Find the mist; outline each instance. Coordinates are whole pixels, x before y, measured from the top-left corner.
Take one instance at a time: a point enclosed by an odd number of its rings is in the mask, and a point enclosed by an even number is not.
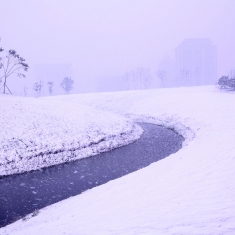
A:
[[[60,84],[64,76],[71,76],[75,82],[73,93],[109,91],[130,89],[125,79],[126,74],[139,68],[148,69],[151,79],[148,88],[154,88],[161,87],[161,82],[156,74],[158,70],[163,68],[168,71],[169,79],[174,79],[175,50],[186,38],[207,38],[217,47],[217,78],[235,69],[235,36],[234,27],[235,17],[234,13],[235,7],[235,1],[231,0],[190,0],[167,0],[102,0],[98,1],[94,0],[83,1],[69,0],[44,0],[36,1],[24,0],[20,1],[12,0],[0,0],[1,19],[0,24],[0,46],[6,50],[14,49],[25,59],[30,68],[26,74],[26,78],[9,77],[8,82],[13,92],[23,92],[23,87],[27,86],[30,95],[34,95],[33,84],[41,79],[46,83],[50,81],[54,81],[55,94],[64,94]],[[68,75],[66,71],[61,72],[61,77],[54,71],[62,65],[69,65]],[[55,69],[45,76],[46,72],[40,72],[40,66],[51,66]],[[45,85],[43,94],[47,94]]]

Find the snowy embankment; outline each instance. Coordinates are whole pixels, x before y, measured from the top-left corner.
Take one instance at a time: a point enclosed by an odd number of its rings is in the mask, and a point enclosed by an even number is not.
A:
[[[82,105],[77,105],[65,103],[60,101],[29,98],[16,97],[0,95],[0,126],[1,130],[0,141],[0,175],[7,175],[41,168],[69,161],[94,155],[129,143],[139,138],[142,132],[140,128],[129,120],[120,116],[93,108]]]
[[[181,150],[162,160],[152,164],[150,166],[108,183],[92,189],[82,194],[55,204],[44,209],[35,217],[28,216],[25,221],[21,220],[0,230],[1,234],[21,235],[38,234],[78,234],[89,235],[98,234],[107,235],[116,234],[181,235],[213,235],[235,235],[235,229],[235,93],[220,92],[214,86],[202,87],[179,88],[95,94],[71,95],[73,96],[45,98],[47,100],[53,99],[66,101],[70,104],[83,104],[129,116],[136,120],[143,120],[169,127],[177,130],[187,139]]]

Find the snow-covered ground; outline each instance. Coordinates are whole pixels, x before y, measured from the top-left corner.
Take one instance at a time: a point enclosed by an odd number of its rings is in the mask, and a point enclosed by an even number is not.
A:
[[[24,221],[20,220],[15,223],[0,229],[0,234],[22,235],[39,234],[63,234],[84,235],[103,234],[101,235],[118,234],[132,235],[137,234],[159,235],[158,234],[177,235],[206,235],[235,235],[235,229],[235,93],[220,92],[213,85],[204,87],[179,88],[109,93],[74,95],[42,98],[48,102],[58,101],[73,105],[86,105],[127,116],[139,120],[160,124],[175,129],[183,135],[186,139],[184,146],[181,150],[174,154],[145,168],[113,181],[87,191],[80,195],[65,200],[41,210],[38,215],[33,217],[29,216]]]
[[[139,138],[142,130],[130,120],[109,112],[99,110],[83,105],[76,105],[50,99],[49,100],[41,99],[17,97],[0,95],[0,126],[1,130],[0,141],[0,175],[4,175],[22,172],[36,169],[97,154],[129,143]]]

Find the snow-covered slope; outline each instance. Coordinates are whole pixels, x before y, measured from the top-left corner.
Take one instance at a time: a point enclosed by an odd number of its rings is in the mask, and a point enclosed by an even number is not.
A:
[[[180,235],[222,235],[235,235],[235,229],[235,93],[220,92],[213,86],[203,87],[178,88],[141,91],[137,91],[110,93],[77,95],[62,97],[53,97],[53,99],[66,101],[71,104],[83,104],[129,116],[136,120],[143,120],[177,129],[186,139],[184,147],[176,153],[145,168],[113,181],[95,188],[84,193],[41,210],[38,215],[25,221],[21,220],[0,230],[0,234],[23,235],[36,234],[79,234],[86,235],[100,234],[105,235],[116,234]]]
[[[142,132],[140,128],[127,119],[117,115],[82,105],[69,104],[61,101],[18,97],[0,95],[0,128],[1,133],[0,138],[0,175],[6,175],[40,168],[97,154],[104,151],[127,144],[137,139]]]

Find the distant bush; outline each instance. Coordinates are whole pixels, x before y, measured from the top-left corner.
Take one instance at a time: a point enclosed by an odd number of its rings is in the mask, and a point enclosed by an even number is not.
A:
[[[70,78],[69,77],[65,77],[62,81],[61,86],[66,92],[67,93],[69,93],[73,88],[74,81]]]
[[[222,89],[235,90],[235,78],[229,78],[229,76],[223,76],[219,79],[218,84],[219,88]]]
[[[36,82],[33,87],[33,88],[36,92],[39,97],[41,94],[42,87],[45,85],[43,83],[40,79],[40,82]]]

